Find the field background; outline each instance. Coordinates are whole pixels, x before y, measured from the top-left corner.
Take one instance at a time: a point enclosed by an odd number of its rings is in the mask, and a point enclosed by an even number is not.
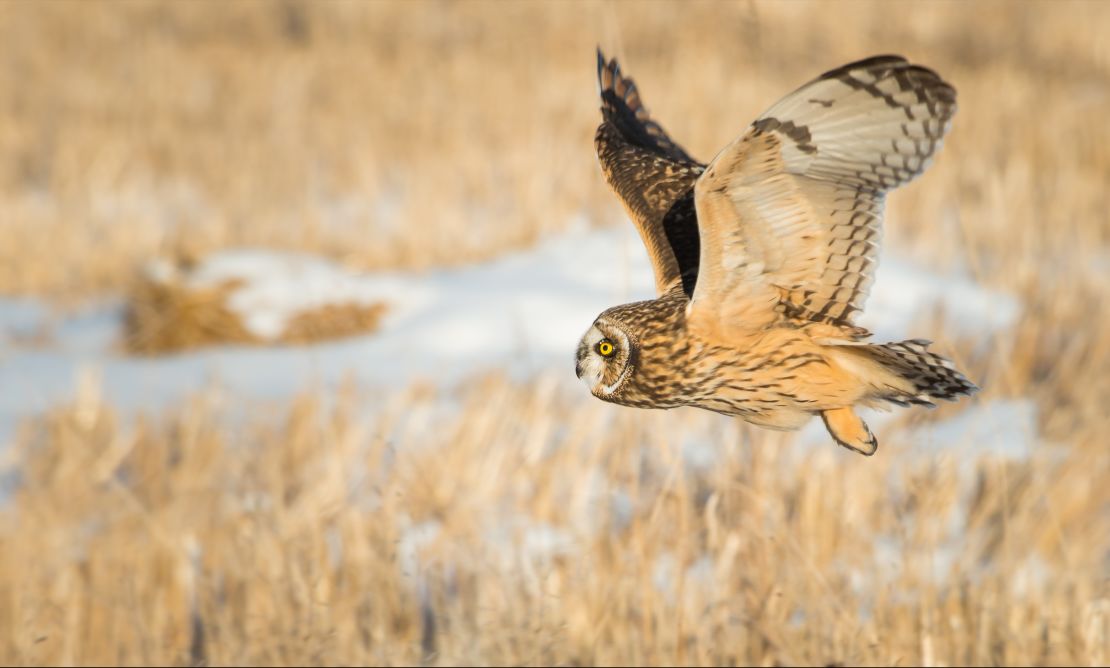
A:
[[[188,263],[229,247],[310,251],[357,270],[423,270],[483,262],[557,236],[577,225],[628,226],[596,167],[591,138],[598,121],[593,50],[600,44],[635,77],[650,111],[693,155],[707,161],[767,105],[817,73],[868,54],[896,52],[934,68],[958,88],[960,111],[934,168],[888,201],[887,249],[1017,298],[1021,312],[1011,327],[982,338],[947,336],[945,313],[922,313],[915,331],[950,352],[984,389],[975,399],[932,411],[901,411],[878,432],[883,446],[872,460],[696,411],[637,412],[593,401],[564,367],[522,375],[506,364],[451,383],[417,377],[401,386],[352,383],[338,393],[319,391],[308,377],[294,403],[249,401],[214,388],[168,408],[133,414],[103,398],[94,374],[75,384],[72,398],[21,424],[3,450],[5,503],[0,509],[0,662],[8,664],[457,664],[1107,664],[1110,660],[1110,179],[1110,4],[1100,3],[298,3],[11,2],[0,5],[0,294],[43,303],[62,314],[132,294],[142,265],[158,257]],[[1014,404],[1035,408],[1016,454],[943,438],[934,421],[987,418]],[[4,339],[0,375],[16,347],[50,346],[50,331],[26,340]]]

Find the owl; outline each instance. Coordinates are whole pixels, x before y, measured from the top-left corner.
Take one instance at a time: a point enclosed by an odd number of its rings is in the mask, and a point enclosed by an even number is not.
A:
[[[635,83],[599,51],[597,68],[603,120],[595,135],[596,151],[606,180],[620,198],[647,248],[654,270],[657,298],[610,308],[596,318],[577,346],[576,372],[595,396],[606,401],[640,408],[700,407],[773,429],[794,430],[819,414],[835,443],[865,455],[873,455],[879,443],[856,411],[856,406],[933,405],[935,399],[953,400],[978,389],[948,360],[930,351],[926,339],[871,344],[868,331],[854,323],[864,306],[878,261],[884,199],[888,192],[922,174],[939,148],[956,108],[956,91],[933,71],[893,55],[871,57],[828,71],[775,103],[706,166],[691,157],[648,115]]]

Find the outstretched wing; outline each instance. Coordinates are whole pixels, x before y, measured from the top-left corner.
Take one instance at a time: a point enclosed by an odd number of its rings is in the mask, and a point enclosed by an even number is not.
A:
[[[690,310],[691,320],[715,330],[767,327],[785,316],[848,326],[863,307],[877,264],[885,193],[922,173],[937,150],[955,112],[955,90],[932,71],[897,56],[878,56],[833,69],[784,98],[756,120],[746,133],[721,151],[697,182],[695,199],[701,238],[699,277]]]
[[[595,141],[599,161],[607,181],[621,199],[635,224],[647,249],[654,268],[657,291],[661,294],[674,286],[680,278],[688,295],[693,293],[700,257],[697,222],[694,203],[694,183],[705,167],[693,159],[669,137],[660,125],[651,119],[631,78],[623,76],[615,59],[607,62],[598,50],[598,75],[603,121],[596,132]]]

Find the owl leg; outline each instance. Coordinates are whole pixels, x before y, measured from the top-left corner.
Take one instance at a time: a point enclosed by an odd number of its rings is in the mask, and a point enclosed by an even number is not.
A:
[[[821,411],[822,418],[830,434],[838,444],[867,456],[873,455],[878,447],[878,442],[864,421],[850,407]]]

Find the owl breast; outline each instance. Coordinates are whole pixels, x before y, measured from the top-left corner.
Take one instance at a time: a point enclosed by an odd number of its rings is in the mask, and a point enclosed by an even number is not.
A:
[[[844,382],[844,373],[829,362],[821,347],[803,330],[790,327],[773,327],[738,340],[736,345],[725,345],[700,338],[686,326],[685,311],[686,299],[669,294],[657,300],[626,305],[606,313],[623,323],[637,343],[636,365],[621,392],[609,399],[617,403],[642,408],[669,408],[692,406],[742,418],[757,425],[780,429],[795,429],[809,419],[815,411],[859,399],[848,395],[853,384]]]

